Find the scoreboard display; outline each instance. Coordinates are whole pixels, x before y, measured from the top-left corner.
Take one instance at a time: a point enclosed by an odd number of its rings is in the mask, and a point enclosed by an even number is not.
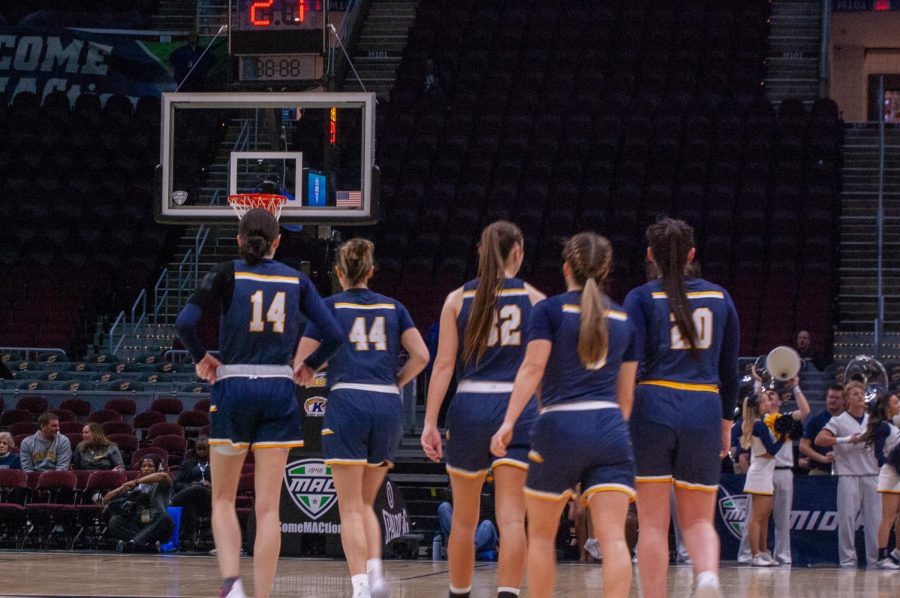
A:
[[[239,82],[293,81],[317,79],[326,47],[327,0],[230,0],[236,4],[229,33],[230,52],[237,60]]]

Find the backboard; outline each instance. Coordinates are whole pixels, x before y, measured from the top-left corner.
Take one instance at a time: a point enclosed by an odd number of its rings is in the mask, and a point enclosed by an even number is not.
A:
[[[369,224],[374,222],[375,196],[374,149],[375,97],[368,93],[307,93],[163,93],[159,202],[157,206],[157,220],[164,223],[217,222],[234,223],[234,215],[227,201],[228,196],[239,193],[274,193],[288,197],[281,214],[281,223],[318,224]]]

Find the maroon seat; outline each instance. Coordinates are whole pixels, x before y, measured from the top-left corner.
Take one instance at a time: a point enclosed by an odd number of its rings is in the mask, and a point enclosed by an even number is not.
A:
[[[209,418],[206,411],[194,410],[184,412],[179,415],[177,423],[184,428],[184,435],[194,437],[198,435],[201,428],[209,424]]]
[[[21,422],[33,422],[35,418],[31,412],[29,411],[17,409],[12,409],[3,412],[0,416],[0,428],[5,427],[7,428],[13,424]]]
[[[69,410],[74,413],[78,417],[85,417],[89,415],[91,411],[91,406],[89,402],[83,399],[72,398],[63,400],[60,404],[60,408]]]
[[[76,518],[76,508],[74,502],[77,480],[77,476],[71,471],[54,470],[42,472],[39,477],[31,500],[26,506],[26,511],[29,519],[32,523],[40,544],[45,547],[49,544],[58,527],[61,526],[67,546],[74,533]]]
[[[183,435],[170,434],[166,434],[154,438],[151,442],[151,448],[156,447],[166,450],[168,454],[168,462],[175,465],[180,464],[187,448],[187,442]]]
[[[80,431],[77,433],[67,433],[63,434],[69,441],[74,452],[75,448],[83,441],[82,433]]]
[[[194,404],[193,411],[200,411],[209,412],[210,406],[210,399],[201,399]]]
[[[156,411],[146,411],[136,415],[132,423],[135,429],[139,429],[146,430],[154,424],[165,422],[165,415]]]
[[[114,398],[107,401],[104,407],[105,410],[110,410],[118,412],[123,416],[132,417],[136,415],[136,404],[134,400],[129,398]]]
[[[30,493],[28,483],[28,477],[24,471],[16,469],[0,469],[0,532],[14,539],[16,548],[21,548],[27,521],[25,503]]]
[[[105,409],[101,410],[95,411],[88,416],[88,422],[101,424],[110,421],[123,421],[123,417],[119,412]]]
[[[77,520],[80,527],[79,536],[84,539],[85,543],[95,547],[99,545],[105,526],[103,518],[104,505],[100,504],[100,499],[112,490],[122,486],[126,481],[125,473],[118,471],[91,471],[87,480],[84,489],[76,507]]]
[[[119,433],[113,433],[108,436],[110,441],[117,445],[121,454],[122,454],[123,461],[126,465],[130,463],[131,458],[134,452],[138,450],[139,446],[137,438],[133,434]]]
[[[167,415],[179,415],[184,409],[182,401],[180,399],[170,398],[160,398],[154,400],[151,404],[150,411],[155,411]]]
[[[131,423],[120,421],[108,421],[101,424],[102,429],[107,436],[114,434],[125,434],[134,435],[134,429]]]
[[[253,473],[242,473],[239,480],[236,499],[236,513],[243,529],[246,533],[246,526],[253,509],[254,490],[255,488]]]
[[[35,415],[39,415],[45,412],[49,409],[49,404],[47,400],[40,396],[24,396],[16,402],[16,409],[28,411]]]
[[[49,411],[57,415],[61,424],[65,422],[74,421],[76,420],[76,414],[72,411],[68,409],[60,408],[56,408]]]
[[[184,430],[179,424],[175,423],[159,422],[161,423],[156,423],[150,426],[148,430],[147,437],[151,441],[157,437],[164,435],[173,435],[184,436]]]
[[[60,421],[60,432],[64,434],[80,434],[85,424],[81,422],[75,421]]]
[[[9,426],[8,430],[11,435],[16,436],[24,434],[29,435],[34,434],[38,429],[38,424],[32,421],[26,422],[17,422]]]

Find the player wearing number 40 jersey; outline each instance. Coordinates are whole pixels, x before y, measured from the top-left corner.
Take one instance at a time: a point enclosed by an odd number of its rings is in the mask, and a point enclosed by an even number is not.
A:
[[[328,362],[328,378],[331,387],[322,432],[325,461],[331,468],[340,510],[342,543],[350,572],[354,598],[387,598],[389,591],[382,571],[380,526],[373,507],[376,496],[383,482],[401,436],[401,405],[399,389],[421,372],[429,360],[428,350],[405,307],[395,300],[369,290],[366,285],[373,273],[373,243],[364,239],[351,239],[340,247],[335,269],[343,291],[324,300],[339,322],[345,338],[344,347]],[[297,355],[298,362],[317,350],[324,337],[316,323],[311,323],[304,332]],[[403,368],[398,367],[401,348],[410,354]]]
[[[498,459],[490,454],[490,439],[503,420],[516,374],[525,353],[527,324],[532,305],[544,296],[515,276],[521,266],[524,250],[522,232],[513,224],[503,220],[488,225],[482,233],[479,248],[478,278],[449,294],[442,309],[438,349],[428,394],[424,429],[420,440],[427,457],[437,462],[442,456],[441,438],[437,428],[438,415],[458,361],[460,382],[447,414],[448,439],[447,470],[450,478],[454,505],[448,549],[450,576],[450,596],[469,596],[474,564],[474,534],[478,521],[481,489],[488,469],[493,467],[496,486],[496,517],[499,528],[498,596],[505,598],[518,595],[525,562],[524,495],[530,428],[537,414],[535,399],[531,398],[518,422],[506,457]]]
[[[224,582],[222,596],[237,598],[245,596],[239,576],[240,530],[234,508],[236,491],[247,449],[255,450],[256,532],[254,560],[254,596],[265,597],[271,592],[280,548],[279,500],[284,467],[291,447],[302,446],[300,419],[294,392],[294,377],[301,381],[312,379],[313,373],[337,351],[342,341],[340,330],[309,279],[297,271],[271,259],[280,240],[277,218],[263,209],[254,209],[242,216],[237,239],[242,259],[216,266],[205,278],[177,319],[176,327],[182,340],[197,362],[197,375],[214,383],[211,395],[211,418],[212,527]],[[222,310],[219,360],[208,354],[195,329],[204,311],[218,304]],[[295,372],[291,366],[298,340],[301,316],[305,316],[322,331],[322,344]]]
[[[641,527],[638,554],[642,591],[647,598],[665,597],[671,486],[675,486],[676,506],[685,544],[695,565],[698,597],[721,596],[718,579],[719,545],[713,521],[721,454],[730,446],[730,431],[738,390],[737,362],[739,342],[738,318],[732,300],[723,288],[685,273],[695,254],[693,229],[683,221],[665,218],[647,228],[648,258],[661,276],[629,292],[624,305],[635,330],[635,353],[639,361],[638,380],[631,423],[637,473],[638,515]]]

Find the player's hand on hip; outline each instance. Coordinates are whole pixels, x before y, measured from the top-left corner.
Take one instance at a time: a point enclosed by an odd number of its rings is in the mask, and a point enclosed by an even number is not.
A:
[[[424,452],[427,457],[434,462],[439,462],[442,457],[442,443],[440,433],[436,426],[426,423],[423,430],[420,441]]]
[[[293,378],[296,385],[303,386],[307,386],[315,379],[315,371],[311,369],[308,365],[302,363],[296,367],[293,374]]]
[[[507,453],[507,447],[512,439],[514,425],[508,422],[504,422],[491,439],[491,444],[490,448],[492,454],[498,457],[504,457]]]
[[[216,381],[217,371],[218,367],[222,365],[218,359],[208,353],[196,364],[195,369],[197,376],[202,379],[207,381],[213,385]]]

